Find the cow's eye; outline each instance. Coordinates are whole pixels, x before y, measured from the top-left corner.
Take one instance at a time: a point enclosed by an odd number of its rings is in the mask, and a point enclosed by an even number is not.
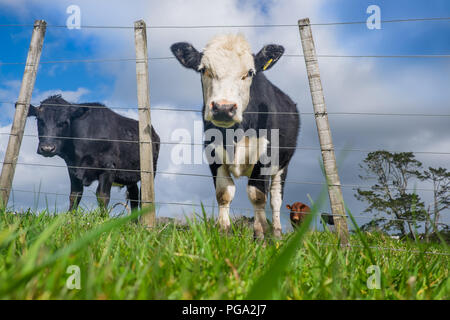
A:
[[[243,80],[244,80],[248,78],[248,77],[252,77],[256,74],[255,73],[253,69],[251,69],[247,72],[248,73],[241,78]]]
[[[202,74],[206,76],[211,78],[212,76],[211,72],[206,68],[202,68],[200,71]]]

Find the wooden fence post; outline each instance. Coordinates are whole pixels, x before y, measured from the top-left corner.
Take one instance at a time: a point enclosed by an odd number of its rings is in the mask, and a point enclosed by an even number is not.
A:
[[[328,186],[328,190],[333,218],[336,229],[340,238],[341,244],[348,245],[348,228],[340,181],[337,168],[334,150],[325,101],[320,77],[320,73],[312,34],[309,18],[298,20],[299,28],[310,88],[315,117],[319,138],[324,167],[327,182]]]
[[[151,119],[150,106],[149,83],[148,60],[146,25],[142,19],[134,23],[135,37],[136,65],[137,92],[138,102],[139,126],[140,161],[141,179],[141,195],[142,207],[149,207],[149,211],[141,217],[141,223],[147,227],[153,227],[155,224],[154,191],[153,155],[152,151],[151,130]]]
[[[14,118],[4,159],[3,165],[0,178],[0,207],[6,208],[9,198],[19,153],[27,118],[29,107],[34,86],[42,49],[46,28],[46,22],[43,20],[36,20],[35,22],[27,58],[19,95],[15,111]]]

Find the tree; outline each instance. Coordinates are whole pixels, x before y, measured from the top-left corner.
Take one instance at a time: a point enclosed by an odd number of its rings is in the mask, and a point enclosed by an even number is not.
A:
[[[376,180],[375,184],[371,186],[370,190],[357,189],[356,199],[370,203],[364,212],[376,214],[374,219],[361,227],[366,230],[375,228],[387,232],[392,232],[397,231],[400,236],[408,235],[415,238],[416,221],[424,221],[426,217],[425,205],[417,194],[411,191],[408,187],[412,180],[416,180],[422,177],[420,170],[422,167],[422,163],[416,159],[412,152],[391,153],[382,150],[369,153],[360,166],[364,171],[366,175],[359,177],[364,180]]]
[[[430,205],[427,211],[427,219],[425,225],[425,233],[427,240],[429,237],[430,231],[435,232],[439,230],[440,213],[445,210],[450,208],[450,172],[447,171],[447,169],[440,167],[436,169],[431,167],[430,167],[422,173],[419,178],[424,181],[430,181],[433,185],[433,211]],[[432,226],[432,230],[430,230],[430,225]]]

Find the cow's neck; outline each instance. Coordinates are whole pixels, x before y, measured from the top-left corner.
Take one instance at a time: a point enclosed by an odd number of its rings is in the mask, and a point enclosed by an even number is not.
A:
[[[266,152],[267,150],[268,141],[267,136],[260,136],[259,128],[256,126],[252,126],[252,121],[247,121],[244,115],[244,121],[230,128],[222,128],[214,126],[211,122],[205,123],[205,131],[209,129],[218,129],[222,134],[222,142],[221,144],[214,141],[214,148],[218,158],[222,159],[223,165],[227,167],[228,171],[236,177],[245,176],[250,176],[256,163],[257,163],[262,154]],[[257,135],[245,136],[239,136],[238,139],[227,139],[227,129],[236,130],[241,128],[244,132],[248,132],[248,129],[254,129]],[[233,145],[233,148],[228,147]]]
[[[204,131],[211,129],[218,129],[222,134],[223,141],[221,146],[218,146],[214,149],[220,154],[224,164],[233,175],[237,177],[242,176],[249,176],[261,155],[266,152],[270,141],[270,117],[269,108],[267,102],[263,100],[264,95],[261,95],[261,90],[272,90],[273,85],[261,72],[255,76],[250,89],[250,98],[249,103],[244,113],[242,122],[229,128],[222,128],[204,120]],[[244,135],[233,141],[227,141],[226,129],[236,130],[241,128],[245,133],[251,129],[255,130],[256,136],[249,137]],[[232,144],[234,147],[232,154],[223,147]],[[262,135],[261,129],[267,129]]]
[[[67,165],[71,166],[76,165],[76,159],[73,145],[72,140],[71,142],[69,138],[64,144],[62,148],[62,152],[58,155],[66,162]]]

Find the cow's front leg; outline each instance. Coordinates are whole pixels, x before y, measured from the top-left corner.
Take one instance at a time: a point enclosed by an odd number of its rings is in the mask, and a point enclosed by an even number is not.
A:
[[[272,218],[274,238],[281,239],[282,234],[282,230],[280,218],[280,209],[282,204],[283,194],[284,181],[286,176],[286,172],[283,168],[276,173],[276,174],[272,176],[270,190],[270,201],[272,212]]]
[[[265,234],[269,230],[269,226],[266,218],[265,209],[267,198],[268,184],[269,176],[264,176],[259,174],[259,168],[255,167],[255,168],[248,182],[247,191],[248,197],[253,206],[255,218],[254,223],[254,238],[257,239],[263,240]]]
[[[69,206],[69,211],[75,210],[78,206],[82,196],[83,192],[83,185],[81,180],[75,177],[75,176],[72,171],[69,170],[69,175],[71,186],[71,190],[69,198],[70,205]]]
[[[101,209],[106,209],[109,203],[110,199],[110,194],[112,186],[114,179],[114,175],[110,173],[103,173],[99,175],[99,181],[96,193],[98,202]]]
[[[217,169],[217,173],[215,175],[214,172],[215,170],[212,169],[214,178],[215,182],[216,192],[216,197],[219,207],[219,226],[222,231],[228,232],[231,224],[229,215],[230,205],[234,197],[235,193],[235,185],[226,166],[222,165]]]
[[[130,199],[130,206],[132,211],[139,208],[139,195],[140,197],[139,189],[137,184],[130,184],[132,185],[127,185],[127,197],[129,201]]]

